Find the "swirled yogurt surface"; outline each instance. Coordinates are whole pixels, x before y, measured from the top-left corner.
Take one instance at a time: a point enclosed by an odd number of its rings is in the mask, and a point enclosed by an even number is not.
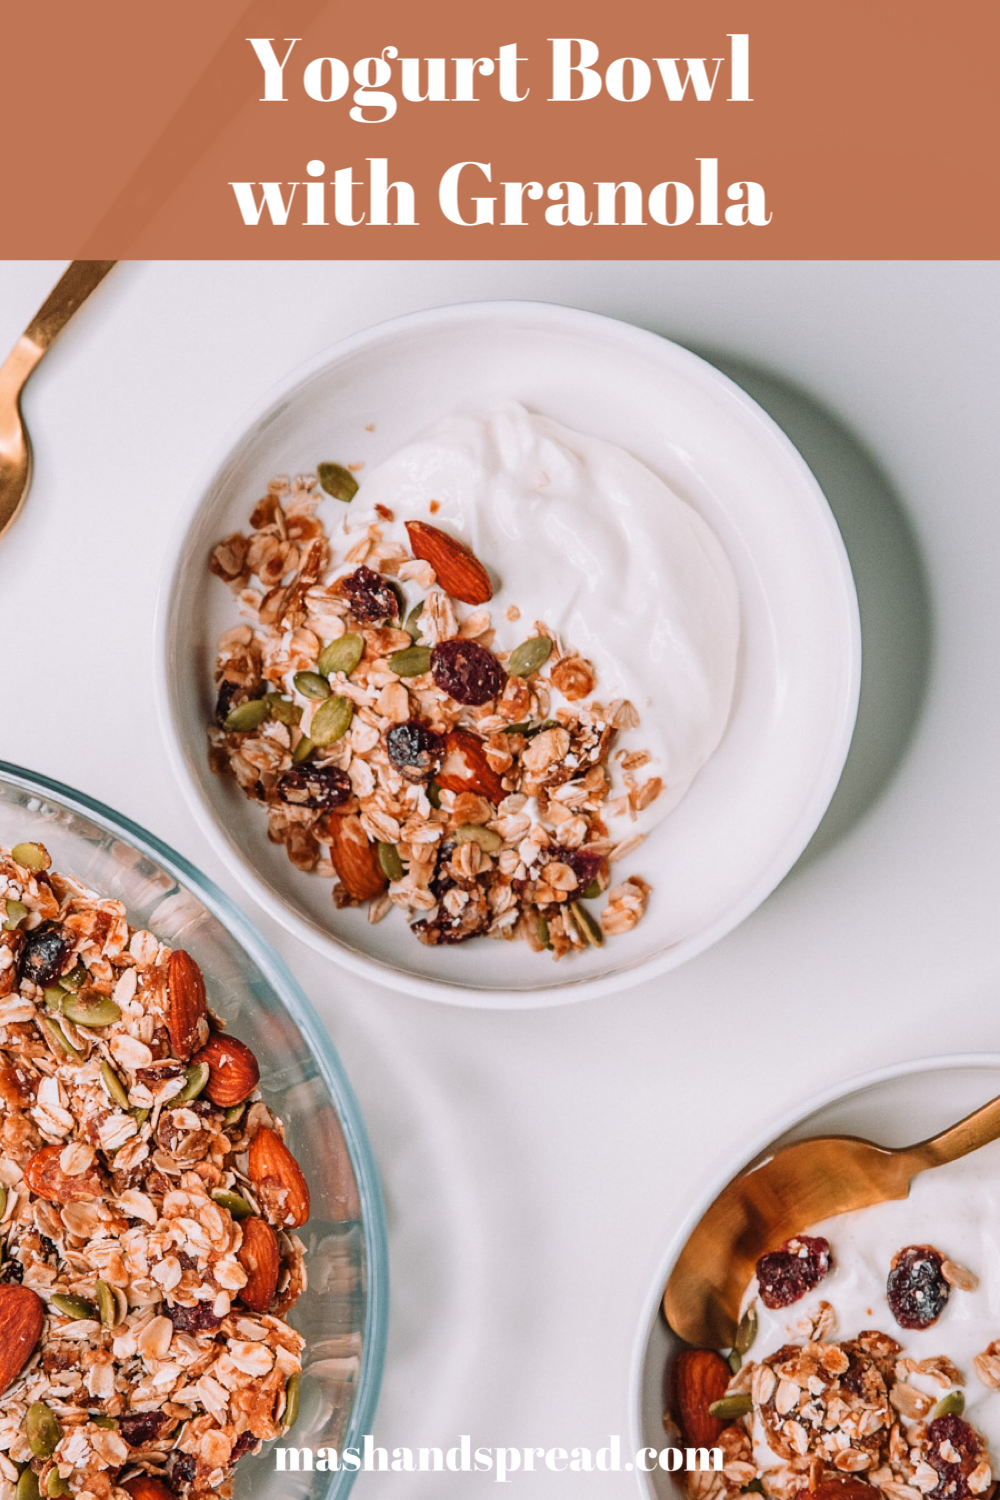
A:
[[[986,1438],[995,1464],[1000,1463],[1000,1391],[984,1382],[975,1361],[1000,1335],[1000,1220],[995,1183],[1000,1179],[1000,1145],[998,1141],[955,1163],[920,1174],[914,1179],[908,1199],[889,1201],[822,1221],[807,1232],[828,1239],[832,1251],[832,1269],[813,1291],[785,1308],[769,1311],[759,1297],[755,1279],[744,1297],[744,1308],[753,1301],[760,1323],[749,1359],[760,1360],[791,1342],[803,1342],[802,1326],[815,1319],[823,1302],[831,1304],[836,1322],[826,1337],[845,1342],[872,1328],[888,1334],[902,1346],[900,1358],[921,1361],[945,1355],[957,1366],[964,1380],[965,1419]],[[942,1256],[971,1272],[978,1282],[972,1291],[953,1286],[940,1316],[925,1329],[903,1329],[894,1318],[888,1302],[886,1283],[894,1255],[906,1246],[933,1246]],[[907,1382],[937,1402],[944,1394],[941,1384],[919,1373],[911,1373]],[[755,1423],[755,1459],[765,1469],[778,1462],[766,1445],[759,1423]]]
[[[665,788],[649,811],[657,819],[676,806],[723,736],[732,706],[740,635],[739,595],[734,572],[718,538],[704,520],[661,479],[625,450],[508,402],[494,411],[451,415],[364,476],[358,502],[388,507],[399,522],[420,519],[461,537],[490,571],[495,591],[490,606],[499,649],[511,649],[533,631],[536,618],[558,632],[566,646],[595,663],[599,701],[629,698],[642,718],[636,742],[651,753]],[[518,621],[507,618],[511,606],[521,611]]]

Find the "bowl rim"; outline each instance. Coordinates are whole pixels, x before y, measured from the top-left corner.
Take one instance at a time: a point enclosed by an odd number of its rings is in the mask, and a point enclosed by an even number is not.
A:
[[[784,430],[747,392],[708,360],[661,334],[610,315],[544,300],[496,299],[446,304],[380,320],[331,343],[278,379],[240,416],[203,462],[176,520],[159,580],[154,629],[156,703],[170,764],[197,823],[230,872],[261,907],[308,946],[359,977],[411,995],[461,1006],[516,1009],[559,1005],[619,992],[666,973],[702,953],[735,929],[769,897],[792,868],[814,835],[839,783],[854,734],[860,694],[862,646],[860,615],[856,587],[842,535],[818,480]],[[172,605],[179,577],[188,555],[187,538],[206,495],[236,449],[265,416],[324,369],[397,334],[449,326],[471,318],[497,322],[528,314],[548,327],[609,332],[639,350],[660,349],[735,402],[789,461],[810,498],[815,522],[826,536],[840,589],[845,631],[844,685],[835,734],[831,736],[812,793],[782,843],[742,898],[700,932],[628,967],[588,978],[568,978],[538,987],[470,986],[451,980],[404,973],[391,964],[357,951],[308,919],[264,881],[218,820],[193,770],[172,703]]]
[[[388,1334],[389,1290],[389,1263],[386,1211],[374,1155],[357,1099],[329,1034],[286,964],[229,896],[183,856],[135,822],[88,795],[51,778],[0,759],[0,780],[45,796],[82,815],[115,836],[124,836],[134,847],[157,862],[182,885],[190,889],[251,958],[280,999],[308,1045],[336,1107],[357,1182],[360,1213],[366,1248],[366,1306],[356,1393],[342,1446],[359,1445],[359,1439],[370,1432],[382,1382]],[[341,1471],[331,1473],[327,1495],[339,1481],[345,1497],[355,1481],[353,1472],[344,1485]]]
[[[894,1079],[927,1073],[991,1067],[1000,1069],[1000,1051],[931,1055],[891,1063],[847,1078],[807,1095],[769,1119],[740,1149],[740,1159],[735,1164],[729,1156],[708,1175],[706,1188],[699,1194],[669,1240],[666,1249],[658,1255],[655,1272],[643,1297],[629,1363],[628,1390],[628,1416],[631,1451],[636,1454],[647,1447],[642,1429],[642,1387],[646,1351],[668,1277],[680,1251],[702,1215],[729,1181],[779,1138],[812,1115],[834,1103]],[[642,1470],[635,1470],[643,1500],[651,1500],[652,1491]]]

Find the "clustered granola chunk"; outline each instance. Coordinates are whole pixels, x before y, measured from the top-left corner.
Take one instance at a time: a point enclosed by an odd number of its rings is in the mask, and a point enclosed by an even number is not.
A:
[[[636,874],[616,883],[611,868],[641,842],[641,834],[614,838],[608,819],[641,812],[663,789],[659,777],[638,774],[651,758],[645,751],[614,749],[616,732],[637,727],[639,715],[628,700],[598,701],[593,664],[573,654],[541,620],[515,653],[494,652],[494,624],[487,608],[462,608],[462,589],[447,573],[475,580],[466,598],[482,599],[490,586],[484,567],[463,545],[428,524],[410,523],[437,558],[437,566],[385,534],[395,517],[380,505],[378,520],[352,527],[345,512],[341,557],[314,512],[321,497],[314,475],[275,480],[252,513],[250,534],[235,533],[213,549],[211,570],[231,586],[248,621],[227,631],[218,645],[216,720],[209,730],[211,765],[266,809],[270,840],[283,844],[296,868],[333,879],[337,906],[367,903],[368,920],[376,923],[396,905],[425,944],[453,944],[483,934],[502,939],[522,938],[557,957],[632,929],[645,911],[650,886]],[[607,895],[599,917],[590,904]]]
[[[254,1054],[226,1033],[207,1007],[201,971],[190,956],[129,925],[125,908],[52,869],[44,845],[28,843],[0,852],[0,1432],[0,1500],[36,1494],[114,1500],[229,1495],[235,1461],[281,1433],[294,1417],[303,1340],[284,1319],[306,1284],[302,1244],[294,1232],[308,1214],[308,1189],[282,1138],[282,1125],[260,1099]],[[34,1328],[34,1341],[12,1354],[9,1323]]]

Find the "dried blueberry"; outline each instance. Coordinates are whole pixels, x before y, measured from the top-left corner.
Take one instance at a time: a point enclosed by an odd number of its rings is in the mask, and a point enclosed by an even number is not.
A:
[[[505,673],[498,659],[487,649],[474,641],[454,637],[435,645],[431,657],[431,669],[436,685],[459,703],[480,706],[495,698],[503,689]]]
[[[292,766],[281,774],[276,785],[277,797],[286,804],[314,809],[331,809],[348,800],[351,795],[351,784],[347,773],[335,766],[323,764],[312,765],[305,763]]]
[[[145,1411],[141,1412],[122,1414],[119,1419],[119,1433],[131,1447],[140,1447],[156,1439],[168,1417],[161,1411]]]
[[[348,598],[352,610],[357,619],[366,623],[372,623],[389,618],[395,618],[399,611],[399,602],[396,594],[389,582],[374,570],[362,565],[351,574],[339,581],[339,588]]]
[[[52,984],[64,971],[75,944],[75,937],[57,922],[49,920],[42,923],[28,934],[19,962],[19,979],[28,980],[42,988]]]
[[[215,712],[215,719],[220,726],[224,726],[225,722],[237,696],[239,689],[236,683],[224,680],[220,685],[217,698]]]
[[[929,1326],[941,1315],[950,1293],[950,1287],[943,1274],[943,1257],[934,1247],[919,1245],[904,1248],[894,1256],[887,1283],[887,1296],[892,1314],[900,1326],[910,1329],[921,1329]]]
[[[195,1477],[197,1462],[195,1455],[187,1453],[176,1457],[171,1468],[171,1478],[176,1484],[189,1485]]]
[[[233,1445],[230,1456],[230,1462],[235,1463],[243,1454],[256,1448],[260,1441],[251,1431],[245,1431],[237,1437]]]
[[[20,1260],[5,1258],[0,1268],[0,1284],[21,1283],[23,1280],[24,1268]]]
[[[389,759],[407,780],[415,782],[425,780],[437,772],[444,755],[445,747],[443,737],[418,720],[409,720],[392,726],[387,733],[386,740]]]
[[[985,1456],[978,1434],[962,1418],[953,1415],[939,1418],[931,1422],[927,1430],[928,1448],[926,1456],[927,1462],[939,1475],[938,1483],[929,1493],[928,1500],[968,1500],[972,1493],[967,1480]]]
[[[790,1305],[815,1288],[831,1269],[830,1243],[824,1238],[801,1235],[789,1240],[776,1250],[766,1254],[757,1261],[756,1270],[761,1298],[767,1308],[776,1309]]]

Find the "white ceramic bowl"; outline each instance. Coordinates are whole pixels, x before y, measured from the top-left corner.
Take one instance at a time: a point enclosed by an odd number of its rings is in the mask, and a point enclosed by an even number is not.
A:
[[[682,1345],[667,1325],[660,1308],[664,1289],[679,1253],[699,1219],[726,1183],[759,1156],[803,1137],[825,1134],[857,1135],[888,1146],[904,1146],[937,1133],[1000,1093],[1000,1054],[985,1053],[910,1061],[882,1069],[840,1085],[788,1112],[747,1148],[747,1153],[707,1184],[704,1194],[680,1224],[657,1270],[641,1311],[631,1377],[632,1451],[650,1447],[661,1450],[666,1444],[662,1422],[665,1399],[665,1373],[672,1354]],[[636,1473],[644,1500],[679,1500],[684,1492],[668,1472]]]
[[[458,306],[404,317],[347,339],[283,381],[223,444],[220,456],[198,485],[164,585],[159,616],[159,697],[175,769],[209,838],[250,893],[300,938],[354,972],[402,990],[463,1004],[526,1006],[566,1002],[622,988],[684,962],[733,929],[776,887],[810,839],[836,787],[852,736],[860,681],[860,634],[855,590],[843,544],[825,499],[803,460],[771,419],[729,379],[693,354],[651,333],[591,313],[543,304],[499,302]],[[344,456],[375,464],[448,412],[486,408],[511,397],[574,428],[620,444],[661,475],[709,521],[727,549],[741,588],[742,638],[734,708],[722,743],[685,798],[629,862],[655,887],[647,915],[632,933],[556,964],[523,945],[481,941],[450,949],[420,946],[397,912],[373,928],[362,910],[334,911],[329,883],[294,870],[281,847],[268,844],[262,811],[208,769],[205,732],[214,704],[212,672],[216,639],[236,619],[231,593],[208,575],[207,560],[216,540],[247,525],[250,510],[274,474],[308,471],[324,458]]]

